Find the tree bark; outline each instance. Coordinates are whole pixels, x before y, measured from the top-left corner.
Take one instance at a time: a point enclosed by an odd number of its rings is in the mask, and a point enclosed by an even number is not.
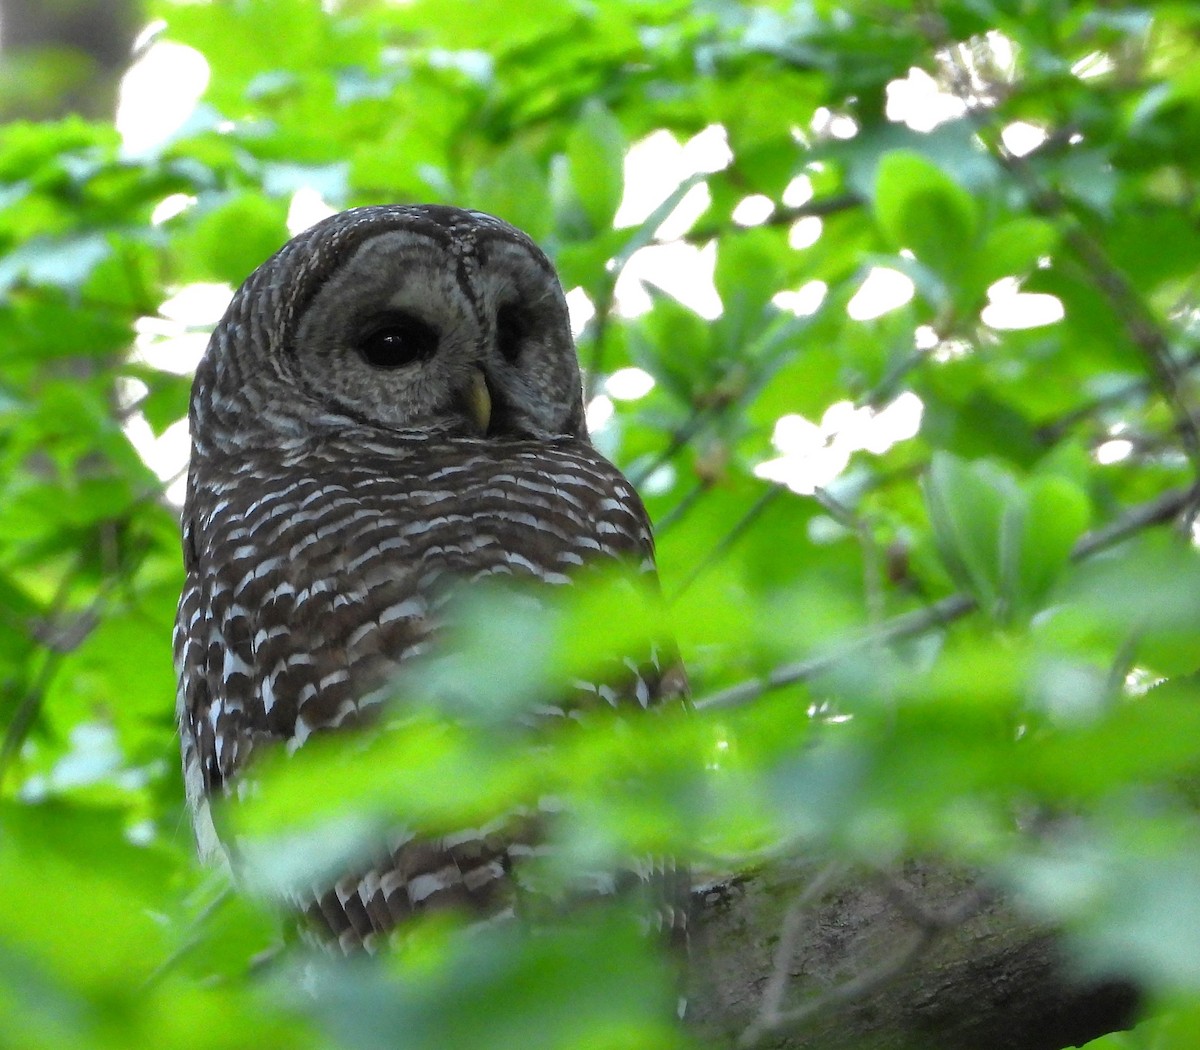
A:
[[[697,1030],[718,1045],[793,1050],[929,1050],[1060,1050],[1130,1026],[1136,1019],[1140,993],[1131,981],[1088,981],[1073,971],[1059,935],[1025,917],[978,878],[924,861],[889,876],[837,879],[799,912],[794,901],[817,872],[765,872],[714,886],[698,896],[689,1015]],[[770,996],[773,974],[785,989],[779,1013],[786,1015],[802,1008],[807,1016],[775,1025],[762,1022],[763,995]],[[776,957],[789,928],[794,936],[790,960]]]

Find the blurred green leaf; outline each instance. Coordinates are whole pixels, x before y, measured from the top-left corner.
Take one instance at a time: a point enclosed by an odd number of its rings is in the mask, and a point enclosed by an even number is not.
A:
[[[942,452],[933,458],[925,484],[925,493],[935,540],[946,568],[959,586],[976,597],[986,608],[994,609],[1002,596],[1001,565],[1001,537],[1004,518],[1013,512],[1014,501],[1022,499],[1019,491],[1011,481],[984,463],[968,464]]]
[[[1006,554],[1015,553],[1017,560],[1016,576],[1011,585],[1011,598],[1023,608],[1035,608],[1061,574],[1074,547],[1091,519],[1087,495],[1068,479],[1055,476],[1033,477],[1024,487],[1024,520],[1013,525],[1019,532],[1002,540]]]
[[[979,225],[978,210],[972,197],[934,164],[917,153],[899,150],[886,154],[880,161],[874,195],[875,214],[881,227],[896,249],[910,248],[918,259],[940,273],[949,274],[955,270],[964,256],[973,252]]]
[[[585,1045],[600,1048],[663,1048],[686,1045],[665,1022],[673,1010],[674,991],[647,957],[644,941],[630,924],[610,923],[552,931],[531,939],[511,923],[463,936],[434,927],[419,931],[388,970],[366,963],[319,966],[314,1012],[338,1034],[338,1046],[394,1048],[397,1031],[405,1033],[406,1046],[435,1050],[466,1050],[487,1042],[545,1050]],[[294,998],[297,984],[294,978],[288,982]]]
[[[1022,275],[1033,269],[1041,257],[1049,255],[1058,243],[1058,234],[1053,225],[1042,219],[1026,216],[1021,216],[1002,223],[989,230],[977,254],[978,284],[984,287],[1005,276]]]
[[[1065,567],[1072,550],[1089,521],[1088,498],[1075,484],[1058,475],[1039,475],[1022,484],[1005,471],[984,461],[969,464],[940,451],[934,455],[924,486],[934,538],[945,567],[957,584],[1001,621],[1035,611]]]
[[[193,223],[188,235],[179,239],[178,250],[184,272],[194,280],[218,280],[237,286],[287,239],[286,208],[282,203],[255,194],[241,193],[216,203],[202,214],[193,216]]]
[[[567,137],[567,157],[570,164],[573,186],[594,230],[603,231],[611,226],[623,194],[623,158],[627,145],[620,124],[606,108],[596,103],[589,103]]]

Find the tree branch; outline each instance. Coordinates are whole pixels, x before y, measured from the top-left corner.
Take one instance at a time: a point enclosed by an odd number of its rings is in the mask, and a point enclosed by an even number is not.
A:
[[[764,676],[742,682],[697,700],[694,705],[697,710],[717,710],[741,705],[771,690],[807,680],[827,671],[862,650],[917,636],[960,619],[979,608],[976,598],[963,593],[955,593],[925,608],[897,616],[884,622],[880,627],[843,640],[829,650],[804,660],[779,666]],[[1072,550],[1071,561],[1079,562],[1145,528],[1171,520],[1188,506],[1193,492],[1189,489],[1175,489],[1132,509],[1117,520],[1082,537]]]
[[[699,896],[690,1011],[692,1023],[715,1044],[793,1050],[933,1047],[944,1050],[1057,1050],[1130,1025],[1135,1019],[1140,993],[1131,982],[1118,978],[1086,981],[1073,973],[1062,937],[1025,917],[979,877],[925,861],[873,880],[857,872],[809,866],[816,889],[795,897],[795,871],[768,871],[710,888]],[[786,983],[796,983],[810,995],[800,1005],[763,1017],[767,998],[778,1008]]]

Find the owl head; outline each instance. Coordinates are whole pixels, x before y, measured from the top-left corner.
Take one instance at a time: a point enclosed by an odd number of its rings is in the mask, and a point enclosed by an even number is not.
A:
[[[359,207],[330,217],[292,239],[245,280],[213,334],[193,387],[192,432],[198,450],[265,430],[281,438],[303,438],[355,426],[479,438],[510,437],[545,439],[566,436],[586,439],[579,366],[562,289],[550,261],[524,233],[491,215],[439,205]]]

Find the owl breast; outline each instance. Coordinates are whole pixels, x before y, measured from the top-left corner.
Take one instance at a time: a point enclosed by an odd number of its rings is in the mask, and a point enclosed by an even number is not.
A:
[[[581,566],[611,559],[631,563],[638,571],[653,572],[651,534],[639,499],[621,474],[589,446],[573,441],[547,442],[413,439],[387,442],[344,434],[337,442],[311,443],[201,470],[187,509],[194,551],[177,630],[178,657],[187,672],[180,710],[189,720],[206,792],[224,786],[260,744],[274,739],[295,750],[315,731],[356,723],[398,669],[426,651],[454,582],[501,575],[565,585]]]

